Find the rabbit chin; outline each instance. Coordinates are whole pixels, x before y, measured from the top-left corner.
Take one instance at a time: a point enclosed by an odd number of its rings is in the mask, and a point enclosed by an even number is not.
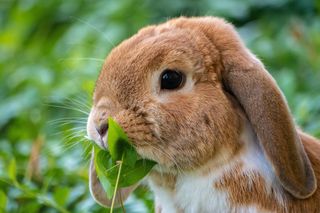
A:
[[[143,158],[152,160],[156,162],[157,162],[157,164],[154,168],[154,169],[158,169],[162,171],[173,171],[177,167],[177,163],[174,162],[174,158],[172,161],[171,158],[166,157],[167,154],[163,153],[154,147],[153,146],[147,147],[149,146],[144,146],[142,147],[137,147],[136,152]]]
[[[218,152],[216,152],[214,156],[208,157],[206,163],[202,164],[198,163],[196,158],[191,157],[187,160],[183,161],[179,161],[180,158],[185,156],[170,155],[168,152],[161,151],[162,149],[151,146],[144,145],[144,146],[136,148],[138,154],[143,158],[152,160],[158,163],[153,170],[163,173],[177,174],[183,172],[190,172],[201,169],[205,170],[205,168],[208,170],[218,169],[224,165],[234,157],[234,151],[227,148],[220,148]],[[207,168],[208,163],[210,166],[210,168]]]

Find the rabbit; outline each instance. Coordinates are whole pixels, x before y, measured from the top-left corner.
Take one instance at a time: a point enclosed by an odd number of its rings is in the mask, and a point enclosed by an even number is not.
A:
[[[317,185],[320,177],[320,145],[319,140],[304,133],[295,125],[284,96],[274,80],[256,56],[247,49],[232,25],[223,19],[216,17],[179,17],[158,25],[147,26],[112,50],[106,59],[96,83],[93,98],[93,104],[87,123],[88,136],[94,140],[101,148],[107,149],[107,141],[108,127],[105,122],[110,116],[123,128],[139,155],[145,158],[158,162],[145,179],[155,196],[155,212],[320,212],[320,191]],[[94,166],[91,162],[90,171],[90,192],[97,202],[104,206],[109,206],[111,201],[107,199],[96,174]],[[126,199],[136,186],[119,189],[116,199],[118,204]]]

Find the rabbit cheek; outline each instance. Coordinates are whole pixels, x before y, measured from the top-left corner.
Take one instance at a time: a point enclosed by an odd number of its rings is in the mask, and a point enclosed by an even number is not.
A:
[[[146,113],[135,112],[132,110],[124,110],[115,115],[114,118],[116,120],[126,133],[132,144],[136,147],[138,152],[142,148],[146,146],[149,146],[152,142],[156,140],[155,136],[153,135],[150,126],[152,125],[145,119]]]
[[[222,129],[226,126],[236,122],[235,115],[231,108],[230,111],[223,109],[221,109],[213,103],[210,103],[206,100],[195,100],[186,96],[179,97],[175,97],[174,102],[163,104],[159,110],[161,112],[157,121],[159,128],[159,135],[160,141],[153,146],[160,152],[155,153],[161,164],[174,164],[181,169],[193,169],[204,164],[222,150],[221,146],[234,146],[237,144],[229,144],[230,138],[227,137],[235,137],[238,133],[234,131],[229,131],[225,136],[224,132],[219,131],[216,129]]]
[[[171,168],[174,164],[171,158],[166,157],[171,154],[166,153],[166,149],[162,147],[162,142],[158,138],[154,132],[156,128],[152,122],[148,121],[148,118],[146,117],[146,113],[135,113],[128,111],[121,111],[115,118],[126,133],[131,142],[134,146],[139,155],[140,155],[144,158],[151,159],[168,168]]]

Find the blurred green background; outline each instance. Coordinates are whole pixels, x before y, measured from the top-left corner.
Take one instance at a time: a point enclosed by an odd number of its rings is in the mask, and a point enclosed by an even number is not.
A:
[[[251,50],[261,58],[284,92],[297,123],[307,132],[320,138],[320,2],[309,0],[300,1],[286,0],[277,0],[263,1],[259,0],[229,1],[211,0],[141,1],[135,0],[101,1],[79,0],[20,0],[0,0],[0,212],[107,212],[94,202],[89,193],[87,172],[88,168],[90,143],[84,139],[85,134],[86,118],[89,111],[94,84],[105,57],[112,48],[122,40],[130,36],[143,26],[161,22],[173,17],[184,15],[190,16],[211,15],[221,16],[235,24],[242,37]],[[127,212],[144,212],[153,211],[152,196],[145,187],[140,187],[125,205]]]

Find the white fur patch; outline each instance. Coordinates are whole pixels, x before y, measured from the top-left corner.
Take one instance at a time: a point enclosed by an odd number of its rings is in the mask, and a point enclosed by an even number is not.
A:
[[[177,212],[181,209],[183,209],[185,213],[202,212],[218,212],[223,209],[225,211],[229,209],[227,201],[227,194],[223,192],[213,189],[214,178],[215,179],[214,175],[206,176],[200,176],[196,173],[192,174],[190,173],[179,177],[176,186],[176,191],[172,192],[162,188],[158,187],[150,181],[150,186],[155,193],[157,205],[161,206],[162,210],[162,213],[170,213]]]
[[[230,210],[230,206],[228,205],[227,194],[224,192],[217,190],[213,187],[214,183],[218,178],[216,174],[212,174],[205,176],[195,173],[187,173],[178,177],[176,185],[176,190],[173,192],[167,190],[156,185],[151,181],[149,181],[151,189],[154,191],[156,198],[157,205],[161,206],[162,210],[162,213],[170,213],[177,212],[181,209],[183,209],[185,213],[204,212],[227,212]]]
[[[258,140],[252,129],[251,125],[247,122],[246,127],[241,136],[241,140],[245,142],[246,146],[246,151],[244,155],[241,155],[240,159],[243,163],[243,171],[247,173],[249,177],[252,172],[258,172],[263,178],[266,184],[265,185],[266,192],[269,194],[273,191],[275,196],[277,200],[280,205],[285,206],[282,194],[283,194],[283,189],[279,182],[278,182],[270,164],[266,158],[261,148]]]
[[[87,124],[87,139],[94,141],[101,149],[106,149],[108,145],[107,142],[108,131],[102,138],[101,138],[97,131],[95,127],[94,118],[94,114],[96,110],[93,106],[88,117]]]
[[[175,190],[172,191],[159,187],[149,179],[149,185],[155,194],[157,205],[161,206],[162,210],[162,213],[167,213],[176,212],[180,209],[187,213],[202,212],[239,212],[248,213],[261,212],[261,209],[254,205],[250,206],[235,206],[230,204],[228,197],[228,192],[219,190],[214,187],[226,172],[230,171],[237,163],[242,162],[243,166],[243,170],[247,176],[249,181],[252,180],[252,176],[253,172],[258,172],[264,179],[266,183],[265,188],[267,193],[275,192],[275,196],[279,203],[284,205],[281,186],[277,182],[274,174],[270,166],[258,144],[258,142],[250,125],[247,125],[241,137],[241,139],[245,144],[246,149],[244,154],[228,163],[225,163],[217,168],[212,168],[207,175],[203,175],[203,169],[178,175]],[[207,166],[219,165],[221,163],[213,162],[209,162]],[[221,159],[226,156],[221,155]]]

